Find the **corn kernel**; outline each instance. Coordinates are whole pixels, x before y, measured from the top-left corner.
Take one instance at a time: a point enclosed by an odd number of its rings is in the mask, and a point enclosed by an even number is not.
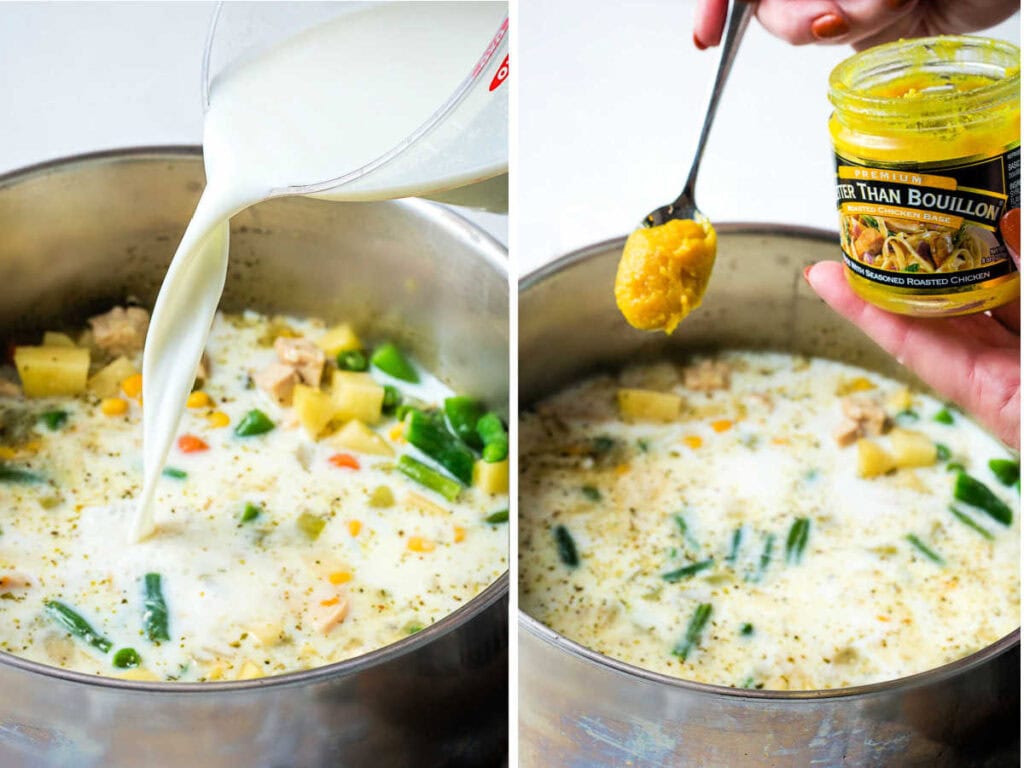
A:
[[[351,572],[345,571],[337,571],[329,574],[328,581],[333,585],[338,585],[346,583],[352,580],[353,576]]]
[[[698,449],[702,446],[703,442],[702,437],[695,435],[688,435],[683,438],[684,444],[694,450]]]
[[[207,421],[212,428],[222,428],[228,426],[230,423],[230,418],[226,413],[219,411],[215,411],[207,416]]]
[[[203,408],[212,405],[212,401],[208,394],[200,390],[190,393],[186,401],[186,407],[192,409]]]
[[[402,421],[391,427],[388,434],[389,438],[394,442],[398,442],[400,443],[405,442],[404,435],[405,425]]]
[[[358,536],[361,530],[362,526],[361,522],[358,520],[350,520],[347,525],[350,535],[354,537]]]
[[[727,431],[733,426],[733,421],[726,419],[713,421],[711,424],[712,429],[716,432],[721,433]]]
[[[630,470],[630,465],[627,463],[623,463],[616,466],[614,471],[617,475],[621,476],[627,474]]]
[[[466,540],[466,528],[459,526],[454,526],[454,539],[455,543],[460,543]]]
[[[101,401],[100,407],[101,411],[104,415],[111,416],[124,415],[128,409],[128,404],[124,399],[116,398],[107,398]]]
[[[121,388],[125,395],[131,398],[135,398],[139,397],[142,391],[142,374],[136,373],[124,379],[121,383]]]
[[[412,551],[422,553],[432,552],[435,549],[436,545],[430,540],[420,536],[412,536],[408,539],[407,548]]]

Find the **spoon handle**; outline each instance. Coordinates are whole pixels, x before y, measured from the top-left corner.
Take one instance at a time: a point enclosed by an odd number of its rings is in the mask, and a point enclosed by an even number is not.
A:
[[[735,0],[732,4],[727,28],[722,46],[717,72],[712,86],[704,119],[693,160],[682,192],[676,204],[688,203],[693,206],[695,185],[706,144],[719,102],[738,50],[740,41],[754,13],[756,3],[745,0]]]

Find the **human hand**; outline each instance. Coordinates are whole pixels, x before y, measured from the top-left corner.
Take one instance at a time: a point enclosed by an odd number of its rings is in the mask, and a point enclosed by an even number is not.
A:
[[[949,399],[975,418],[1011,448],[1020,449],[1020,302],[1016,301],[993,310],[991,314],[980,314],[944,319],[921,319],[888,313],[864,301],[855,294],[846,281],[843,264],[836,262],[818,262],[805,270],[805,278],[822,299],[840,314],[848,319],[942,396]]]
[[[825,43],[849,44],[858,50],[901,38],[949,34],[963,34],[988,28],[1010,17],[1020,6],[1016,0],[758,0],[756,15],[761,24],[772,34],[792,44]],[[729,0],[698,0],[693,37],[695,45],[701,49],[719,45],[728,12]]]

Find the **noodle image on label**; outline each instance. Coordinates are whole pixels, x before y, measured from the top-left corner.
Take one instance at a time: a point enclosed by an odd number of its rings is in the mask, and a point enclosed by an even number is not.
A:
[[[1010,274],[1016,269],[1000,232],[1000,221],[1009,211],[1019,208],[1019,180],[1014,170],[1019,168],[1019,146],[1006,153],[973,164],[931,169],[929,173],[863,166],[836,155],[841,247],[847,267],[860,276],[877,283],[925,289],[961,287]]]

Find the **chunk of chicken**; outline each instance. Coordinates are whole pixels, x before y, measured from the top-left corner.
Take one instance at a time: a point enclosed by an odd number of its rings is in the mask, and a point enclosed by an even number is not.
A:
[[[142,350],[144,345],[149,323],[149,313],[144,309],[137,307],[115,307],[108,312],[89,319],[95,344],[99,348],[116,356],[122,355],[130,356]]]
[[[22,393],[20,387],[15,383],[2,378],[0,378],[0,397],[8,397],[13,398],[20,397]]]
[[[701,391],[708,391],[728,389],[730,385],[731,368],[726,362],[711,360],[703,360],[695,365],[689,366],[683,370],[684,380],[684,385],[689,389]]]
[[[883,407],[874,398],[850,396],[845,398],[841,401],[844,418],[833,434],[838,444],[844,447],[852,444],[862,437],[882,435],[890,425],[888,417]]]
[[[877,256],[881,251],[886,238],[880,231],[870,228],[866,228],[859,233],[854,242],[856,253],[862,256],[865,255]]]
[[[315,387],[319,386],[325,362],[325,353],[312,342],[303,338],[288,338],[281,336],[274,341],[274,348],[281,362],[294,368],[304,384]]]
[[[277,362],[272,362],[263,369],[253,375],[253,381],[257,387],[265,392],[281,406],[290,406],[294,390],[298,380],[298,375],[295,369],[290,366]]]

